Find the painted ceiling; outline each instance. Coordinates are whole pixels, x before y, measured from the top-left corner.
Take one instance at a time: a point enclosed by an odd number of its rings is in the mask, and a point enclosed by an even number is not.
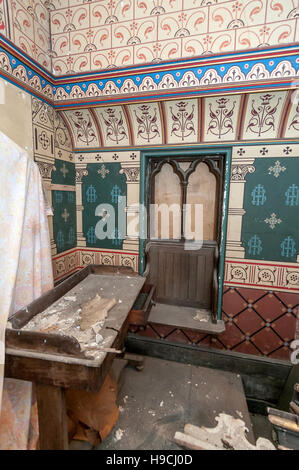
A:
[[[167,61],[174,61],[184,58],[188,58],[270,47],[288,45],[299,41],[298,14],[298,0],[101,0],[0,0],[0,32],[15,45],[47,70],[53,72],[57,76],[74,74]]]
[[[89,108],[59,111],[70,132],[75,150],[90,150],[105,147],[110,148],[156,146],[167,144],[218,143],[223,142],[246,141],[253,142],[284,139],[292,140],[298,138],[299,126],[299,91],[285,90],[281,91],[266,92],[197,98],[148,102],[115,106],[98,106]]]
[[[299,29],[296,25],[298,20],[298,0],[121,0],[117,1],[105,0],[88,1],[76,0],[56,0],[49,3],[52,38],[53,71],[58,75],[78,73],[148,63],[154,63],[210,54],[224,53],[293,43],[299,40]]]

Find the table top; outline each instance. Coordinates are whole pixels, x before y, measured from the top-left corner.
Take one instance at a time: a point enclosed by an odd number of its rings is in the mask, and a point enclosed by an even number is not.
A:
[[[134,274],[114,272],[107,273],[95,272],[91,269],[72,286],[72,279],[65,281],[71,288],[62,289],[63,295],[59,295],[59,288],[55,288],[29,306],[29,317],[22,326],[12,328],[7,331],[9,339],[7,342],[8,348],[26,349],[27,353],[37,351],[43,355],[56,353],[54,343],[59,343],[60,356],[65,359],[72,344],[76,346],[75,354],[69,355],[81,357],[81,363],[85,363],[85,359],[93,363],[92,366],[99,366],[108,353],[100,352],[101,349],[112,348],[122,328],[135,301],[145,282],[145,278]],[[97,295],[106,298],[115,298],[117,303],[109,312],[99,333],[103,338],[99,346],[99,352],[95,355],[83,355],[84,351],[75,338],[59,330],[58,323],[66,318],[71,325],[73,319],[78,319],[82,305],[93,299]],[[54,333],[43,331],[37,319],[44,319],[48,322],[52,316],[58,327],[53,329]],[[15,323],[24,313],[24,308],[12,319]],[[53,295],[56,290],[55,300],[51,302],[49,300]],[[40,308],[32,308],[32,304],[37,305],[41,304]],[[62,351],[65,343],[65,352]],[[56,360],[61,361],[57,356]],[[34,310],[34,315],[30,314]]]

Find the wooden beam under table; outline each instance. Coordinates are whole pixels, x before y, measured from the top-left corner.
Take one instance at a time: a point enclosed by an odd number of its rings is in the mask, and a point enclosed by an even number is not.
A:
[[[68,450],[68,440],[67,417],[66,413],[65,390],[64,388],[40,384],[36,384],[36,389],[38,410],[39,432],[39,444],[40,450]]]

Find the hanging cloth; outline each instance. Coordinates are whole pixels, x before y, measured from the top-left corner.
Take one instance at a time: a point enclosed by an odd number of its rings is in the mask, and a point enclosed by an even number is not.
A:
[[[53,278],[50,243],[49,230],[41,178],[37,164],[18,146],[0,131],[0,255],[1,259],[0,280],[0,433],[0,449],[27,448],[26,425],[29,430],[29,421],[24,424],[24,416],[30,416],[31,394],[31,384],[18,381],[8,381],[5,396],[6,410],[1,407],[3,385],[5,354],[5,331],[8,319],[11,315],[31,302],[53,287]],[[9,433],[7,426],[13,425],[13,432]],[[23,386],[24,403],[21,402]],[[8,407],[10,418],[8,423],[7,419]],[[19,433],[15,427],[19,424]]]

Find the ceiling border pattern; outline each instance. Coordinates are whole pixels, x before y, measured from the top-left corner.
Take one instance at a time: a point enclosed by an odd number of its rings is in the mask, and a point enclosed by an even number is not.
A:
[[[199,57],[192,59],[183,59],[173,62],[156,64],[113,70],[102,70],[97,73],[58,77],[45,70],[9,41],[0,35],[0,76],[59,109],[86,107],[86,103],[91,106],[126,103],[137,101],[178,98],[188,95],[227,93],[235,93],[243,91],[298,87],[299,51],[299,46],[295,45],[220,55]]]

